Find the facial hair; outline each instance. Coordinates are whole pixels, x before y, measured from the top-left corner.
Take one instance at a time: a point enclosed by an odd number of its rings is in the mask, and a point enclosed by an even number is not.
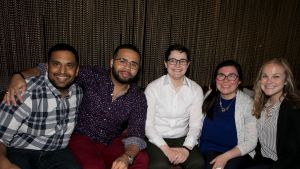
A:
[[[116,80],[117,81],[122,84],[129,84],[133,82],[134,80],[135,82],[135,76],[131,77],[127,79],[122,79],[119,75],[115,67],[113,65],[112,70],[112,74],[113,76]]]
[[[62,93],[68,90],[73,83],[74,80],[71,81],[64,86],[62,87],[57,85],[56,83],[52,78],[48,77],[49,79],[49,80],[54,87]],[[56,73],[55,76],[57,75]]]

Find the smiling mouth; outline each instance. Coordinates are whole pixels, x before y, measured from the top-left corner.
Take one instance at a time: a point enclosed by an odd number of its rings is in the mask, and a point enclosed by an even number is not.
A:
[[[264,88],[269,89],[274,89],[276,87],[272,86],[267,86]]]
[[[174,72],[181,72],[183,70],[179,69],[173,69]]]
[[[60,81],[65,81],[69,78],[66,76],[56,76],[56,78]]]

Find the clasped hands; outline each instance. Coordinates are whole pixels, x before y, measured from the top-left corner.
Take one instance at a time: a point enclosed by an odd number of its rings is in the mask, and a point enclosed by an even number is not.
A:
[[[189,155],[189,151],[184,148],[180,147],[170,147],[166,145],[162,145],[164,146],[161,146],[161,149],[165,155],[166,155],[170,162],[171,163],[175,165],[180,164],[186,161]]]

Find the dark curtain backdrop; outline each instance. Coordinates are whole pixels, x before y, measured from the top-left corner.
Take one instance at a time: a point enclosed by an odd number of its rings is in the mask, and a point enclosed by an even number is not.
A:
[[[218,63],[226,59],[235,59],[242,65],[245,76],[244,86],[252,85],[259,67],[263,60],[273,57],[286,57],[290,63],[296,78],[300,79],[300,0],[294,0],[55,0],[1,0],[0,7],[0,91],[4,91],[12,72],[35,66],[39,63],[46,61],[47,50],[53,45],[59,42],[63,42],[71,44],[79,51],[81,64],[86,65],[98,65],[102,67],[108,67],[113,51],[117,46],[123,43],[131,43],[135,45],[141,50],[143,56],[139,85],[144,87],[153,80],[164,74],[164,67],[163,62],[164,52],[170,44],[179,43],[186,45],[191,51],[192,59],[188,76],[203,86],[209,84],[213,70]]]

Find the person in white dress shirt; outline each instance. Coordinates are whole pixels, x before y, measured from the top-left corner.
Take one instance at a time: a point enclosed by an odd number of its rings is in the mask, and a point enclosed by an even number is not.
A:
[[[196,146],[198,144],[197,140],[202,127],[202,122],[203,116],[202,112],[203,94],[202,88],[195,82],[185,76],[185,74],[190,64],[190,57],[188,49],[184,46],[179,44],[169,46],[165,54],[165,61],[164,63],[167,70],[167,74],[155,80],[148,85],[145,90],[148,106],[146,124],[146,135],[149,141],[147,150],[150,160],[149,165],[149,169],[169,169],[171,165],[180,165],[184,168],[193,169],[202,169],[204,166],[204,161]]]

